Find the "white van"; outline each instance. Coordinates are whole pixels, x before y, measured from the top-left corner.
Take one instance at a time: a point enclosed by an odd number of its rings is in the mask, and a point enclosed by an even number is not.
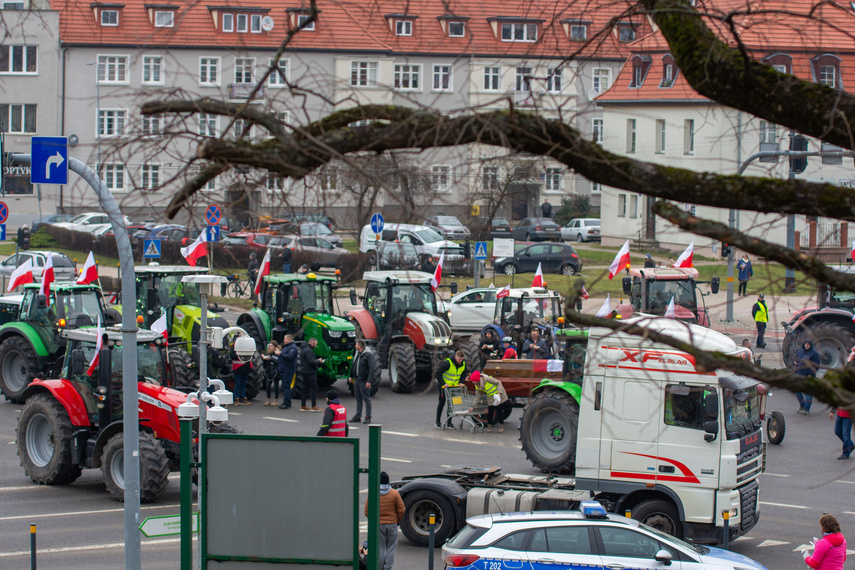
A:
[[[378,243],[385,241],[396,241],[413,244],[420,255],[427,255],[438,257],[444,252],[446,260],[463,259],[463,250],[462,246],[451,241],[445,240],[438,232],[426,226],[409,224],[386,224],[378,241],[378,235],[367,225],[363,227],[360,234],[359,247],[360,252],[367,253],[375,253]]]

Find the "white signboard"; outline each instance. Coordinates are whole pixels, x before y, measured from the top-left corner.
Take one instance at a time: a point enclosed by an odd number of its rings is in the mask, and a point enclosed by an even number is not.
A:
[[[502,238],[493,239],[493,255],[495,258],[512,257],[514,256],[514,239]]]

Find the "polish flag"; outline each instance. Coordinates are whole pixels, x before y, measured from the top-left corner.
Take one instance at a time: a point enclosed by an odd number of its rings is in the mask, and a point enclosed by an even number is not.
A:
[[[855,241],[853,241],[853,245],[851,250],[850,253],[850,259],[853,261],[855,261]]]
[[[260,269],[258,273],[254,291],[257,296],[260,293],[261,287],[263,281],[263,277],[270,274],[270,264],[271,260],[270,255],[270,251],[268,248],[262,262]]]
[[[49,254],[43,273],[43,279],[40,287],[39,294],[46,296],[47,305],[50,306],[50,286],[55,280],[55,274],[52,260],[54,256]]]
[[[78,279],[76,281],[77,284],[88,284],[98,280],[97,266],[95,262],[93,252],[90,251],[86,261],[80,272]]]
[[[510,292],[510,285],[507,285],[501,289],[497,292],[496,297],[498,299],[506,297],[508,297]]]
[[[595,315],[595,317],[602,318],[608,318],[611,314],[610,299],[610,295],[607,295],[607,297],[600,309],[599,309]]]
[[[621,270],[630,268],[630,243],[628,239],[621,248],[609,268],[609,279],[611,280]]]
[[[539,262],[531,287],[533,288],[536,287],[543,287],[543,276],[541,264]]]
[[[164,338],[168,338],[167,323],[167,316],[165,311],[151,326],[151,331],[161,334]]]
[[[31,258],[14,270],[11,275],[9,284],[7,288],[7,292],[12,292],[17,287],[26,284],[34,282],[33,273],[33,264]]]
[[[694,242],[692,241],[684,252],[679,256],[674,265],[675,268],[692,268]]]
[[[444,251],[443,251],[439,260],[436,267],[434,275],[431,279],[431,291],[435,292],[441,282],[442,269],[442,265],[444,260]]]
[[[203,230],[192,244],[180,250],[182,255],[187,261],[190,266],[195,266],[197,259],[204,257],[208,255],[207,236],[207,232]]]
[[[103,331],[101,327],[101,320],[100,315],[98,313],[96,331],[96,342],[95,353],[87,371],[87,375],[91,377],[99,364],[100,351],[101,351],[103,344]]]
[[[676,318],[675,305],[674,299],[672,295],[671,301],[666,309],[664,316],[667,318]]]
[[[589,299],[589,295],[584,285],[583,285],[581,289],[581,291],[580,295],[583,300],[585,300]]]

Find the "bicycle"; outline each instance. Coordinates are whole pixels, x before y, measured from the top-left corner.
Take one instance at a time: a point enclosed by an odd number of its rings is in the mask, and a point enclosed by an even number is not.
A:
[[[251,296],[254,285],[255,285],[252,280],[248,278],[243,282],[239,274],[234,274],[226,277],[228,281],[226,291],[227,296],[235,298],[242,298],[246,296]]]

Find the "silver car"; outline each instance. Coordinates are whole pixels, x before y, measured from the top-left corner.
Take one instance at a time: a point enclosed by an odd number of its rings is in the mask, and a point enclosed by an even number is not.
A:
[[[0,264],[0,274],[7,280],[16,268],[23,264],[28,260],[32,260],[33,268],[33,276],[36,283],[41,281],[48,255],[52,255],[55,279],[57,281],[73,281],[77,278],[77,273],[73,262],[66,256],[60,253],[48,251],[26,250],[10,256]]]
[[[585,218],[572,219],[566,226],[561,228],[561,234],[562,240],[566,242],[574,240],[580,242],[597,241],[601,241],[601,223],[599,219]]]
[[[381,242],[378,248],[379,270],[419,269],[419,255],[414,245],[406,243],[394,242]]]

